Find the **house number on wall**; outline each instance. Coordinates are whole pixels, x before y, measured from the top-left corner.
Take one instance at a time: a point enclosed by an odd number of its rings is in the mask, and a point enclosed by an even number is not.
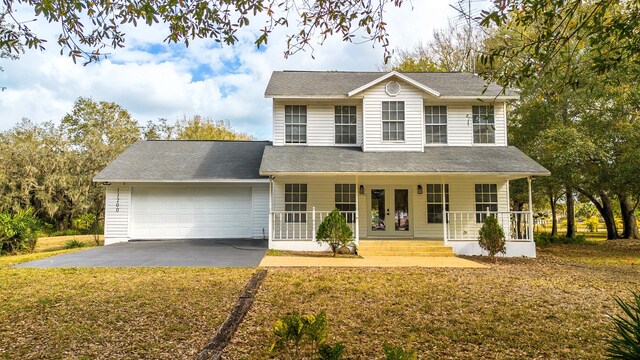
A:
[[[116,200],[115,207],[115,211],[118,212],[119,212],[119,188],[117,188]]]

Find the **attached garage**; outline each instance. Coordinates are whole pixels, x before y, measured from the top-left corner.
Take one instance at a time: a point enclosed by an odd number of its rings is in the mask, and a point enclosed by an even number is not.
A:
[[[134,240],[266,238],[268,233],[268,223],[269,191],[267,178],[259,176],[258,171],[264,148],[269,142],[205,141],[139,141],[134,144],[95,177],[94,181],[101,182],[106,188],[105,227],[105,244]]]
[[[253,238],[251,187],[238,188],[220,187],[191,187],[179,188],[157,187],[134,187],[132,190],[131,239],[182,239],[205,238]]]

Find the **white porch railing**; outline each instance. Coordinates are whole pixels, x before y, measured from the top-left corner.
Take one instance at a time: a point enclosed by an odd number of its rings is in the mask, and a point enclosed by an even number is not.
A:
[[[477,241],[479,231],[482,226],[482,220],[488,215],[494,215],[504,230],[506,241],[517,241],[524,242],[533,241],[532,225],[532,216],[530,212],[526,211],[496,212],[454,211],[445,212],[448,222],[445,231],[446,240],[457,241]]]
[[[276,241],[291,240],[315,241],[318,227],[324,219],[331,211],[320,211],[313,210],[309,211],[272,211],[270,216],[272,221],[272,240]],[[354,237],[356,233],[356,211],[349,212],[341,212],[346,219],[348,225],[354,233]]]

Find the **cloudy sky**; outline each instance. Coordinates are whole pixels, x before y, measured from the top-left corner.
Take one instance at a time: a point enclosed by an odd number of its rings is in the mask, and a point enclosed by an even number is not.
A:
[[[268,46],[257,49],[253,43],[259,34],[254,28],[243,31],[237,44],[232,46],[220,46],[208,40],[193,41],[187,49],[181,45],[168,45],[162,41],[168,32],[164,25],[144,26],[128,29],[125,48],[112,51],[108,59],[89,65],[75,64],[65,55],[61,56],[55,41],[59,32],[59,26],[41,20],[28,24],[37,34],[50,40],[45,51],[28,50],[18,61],[0,59],[0,86],[7,88],[0,94],[0,132],[9,129],[25,117],[37,122],[58,121],[72,109],[74,100],[81,96],[118,103],[126,109],[141,123],[162,118],[174,121],[179,118],[196,114],[229,121],[234,129],[253,134],[257,139],[271,139],[271,103],[262,95],[273,70],[326,70],[377,71],[382,62],[384,50],[378,45],[373,47],[371,43],[357,44],[344,43],[337,38],[315,47],[314,60],[310,52],[299,53],[285,60],[283,53],[286,47],[285,35],[296,29],[277,29],[270,37]],[[412,48],[416,43],[430,39],[433,29],[446,27],[447,19],[457,15],[446,0],[431,1],[417,0],[412,3],[406,2],[401,9],[389,7],[386,17],[392,47],[401,49]],[[17,14],[22,19],[34,18],[28,7]]]

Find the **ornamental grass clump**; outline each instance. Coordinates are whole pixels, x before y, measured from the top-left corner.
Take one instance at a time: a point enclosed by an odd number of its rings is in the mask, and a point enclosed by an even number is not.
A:
[[[278,353],[280,357],[291,357],[298,359],[313,354],[317,354],[322,348],[322,352],[328,355],[336,355],[335,352],[339,352],[341,356],[342,349],[335,350],[333,347],[325,347],[327,338],[327,320],[326,315],[323,311],[316,315],[302,315],[297,312],[293,312],[282,317],[276,321],[273,332],[276,338],[269,351],[273,354]]]
[[[333,256],[336,256],[338,249],[345,247],[349,247],[353,246],[353,232],[349,227],[344,216],[340,213],[338,209],[334,209],[322,222],[319,226],[317,232],[316,237],[318,244],[328,244],[333,252]]]
[[[622,310],[622,314],[611,316],[615,329],[613,335],[609,341],[609,346],[607,350],[608,357],[612,359],[640,359],[640,294],[633,292],[632,299],[626,301],[618,297],[615,298],[615,301]]]
[[[488,255],[496,261],[495,255],[499,253],[506,254],[506,244],[504,232],[497,219],[495,216],[489,215],[484,219],[483,224],[479,232],[479,236],[478,238],[480,247],[488,252]]]

